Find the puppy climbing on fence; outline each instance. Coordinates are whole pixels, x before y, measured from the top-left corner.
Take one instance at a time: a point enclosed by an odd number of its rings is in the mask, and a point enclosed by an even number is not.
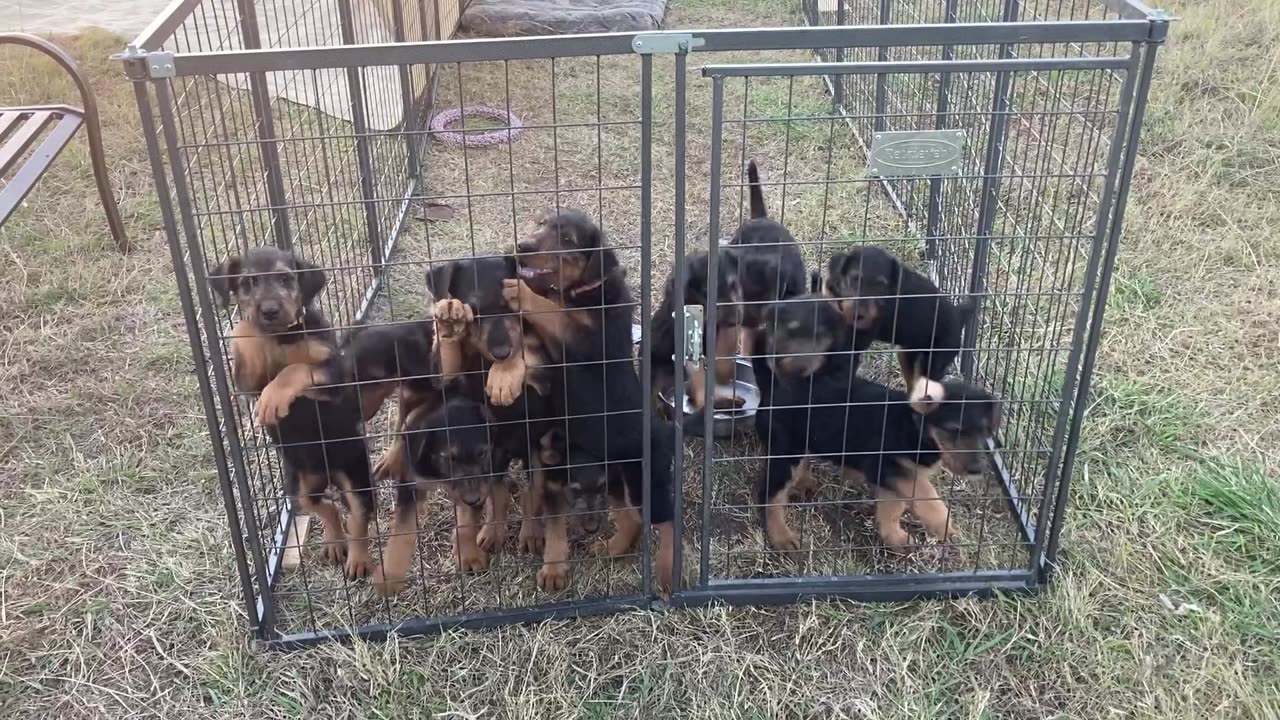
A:
[[[801,295],[805,292],[808,277],[798,245],[786,227],[768,216],[757,162],[753,160],[748,163],[749,196],[750,216],[736,230],[728,245],[729,251],[735,255],[743,302],[741,347],[745,349],[755,346],[754,334],[761,328],[763,308],[769,303]]]
[[[360,403],[350,382],[351,374],[337,346],[328,320],[311,303],[327,282],[324,273],[313,264],[293,254],[270,247],[256,247],[241,256],[231,256],[208,272],[209,285],[223,305],[236,304],[241,318],[229,336],[233,383],[240,392],[258,395],[255,416],[277,446],[283,459],[285,493],[304,511],[320,518],[324,528],[324,554],[330,561],[344,565],[347,578],[365,577],[372,569],[368,532],[374,509],[371,472],[365,444]],[[350,513],[344,527],[338,507],[324,495],[331,484],[339,488]]]
[[[575,209],[545,210],[532,236],[518,245],[519,278],[506,281],[506,294],[512,310],[518,311],[540,339],[552,362],[563,365],[564,393],[552,393],[552,417],[564,418],[564,440],[571,476],[582,476],[581,486],[598,486],[603,475],[615,521],[615,533],[605,548],[611,556],[629,552],[640,538],[636,518],[646,482],[650,485],[651,517],[660,537],[656,564],[659,587],[671,588],[674,538],[672,493],[673,433],[667,426],[652,428],[650,448],[644,448],[644,395],[633,359],[632,323],[633,301],[615,251],[607,245],[604,234],[590,217]],[[568,582],[568,563],[545,564],[538,580],[543,586],[562,587]],[[564,522],[547,523],[547,546],[560,546]],[[643,458],[647,449],[650,455],[650,477],[643,473]]]
[[[949,368],[960,351],[964,326],[977,308],[971,299],[954,305],[934,283],[880,247],[868,246],[834,254],[829,262],[825,288],[837,301],[846,321],[861,334],[901,348],[898,357],[905,387],[914,399],[938,392],[936,382],[944,379]]]

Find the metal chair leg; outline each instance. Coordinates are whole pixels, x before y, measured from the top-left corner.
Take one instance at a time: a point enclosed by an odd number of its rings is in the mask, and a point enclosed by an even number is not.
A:
[[[78,63],[62,49],[41,37],[24,33],[0,33],[0,45],[14,44],[38,51],[52,59],[71,76],[79,91],[82,102],[82,110],[97,187],[107,218],[109,229],[120,252],[128,252],[130,246],[121,215],[110,184],[101,134],[99,113],[96,98]]]

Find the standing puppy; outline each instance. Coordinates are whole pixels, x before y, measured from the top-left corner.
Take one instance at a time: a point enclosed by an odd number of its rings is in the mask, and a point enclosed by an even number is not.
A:
[[[716,385],[724,385],[732,381],[742,318],[742,289],[738,277],[736,257],[729,252],[719,254],[715,281],[717,317],[717,328],[714,347],[709,333],[704,333],[706,357],[714,359]],[[674,268],[665,285],[663,298],[653,316],[650,326],[650,355],[654,386],[658,388],[668,387],[674,382],[675,358],[677,348],[675,334],[675,313],[682,310],[675,306],[676,274]],[[707,252],[699,251],[685,259],[684,304],[706,307],[711,299],[712,280]],[[694,407],[700,410],[705,404],[707,391],[704,364],[686,361],[685,365],[686,377]],[[715,407],[742,406],[742,399],[730,395],[714,397]]]
[[[598,226],[584,212],[562,209],[544,211],[533,234],[518,246],[519,279],[507,281],[506,292],[511,309],[519,311],[531,330],[538,335],[551,363],[563,364],[563,392],[552,392],[552,417],[562,417],[565,451],[576,465],[580,456],[595,461],[590,465],[610,474],[606,481],[620,487],[621,493],[609,493],[611,503],[626,502],[614,510],[627,516],[605,547],[613,554],[633,545],[639,535],[632,528],[646,481],[651,485],[651,519],[660,536],[656,564],[659,587],[671,588],[673,564],[673,434],[669,427],[656,426],[652,431],[650,477],[643,475],[643,391],[634,364],[631,320],[634,304],[617,258]],[[564,517],[546,516],[546,552],[563,552],[565,557],[545,557],[538,584],[547,590],[559,590],[569,583]]]
[[[878,246],[867,246],[834,255],[829,262],[826,291],[837,301],[846,321],[859,332],[901,348],[898,358],[906,389],[917,400],[938,392],[936,384],[923,381],[941,381],[961,348],[963,328],[976,308],[969,300],[956,306],[927,278],[904,265],[899,259]]]
[[[743,302],[741,346],[746,352],[755,345],[754,336],[761,326],[763,310],[768,304],[798,296],[806,292],[807,274],[799,248],[793,236],[782,224],[768,217],[758,169],[753,159],[748,165],[750,217],[738,227],[729,244],[729,249],[736,257]]]
[[[232,256],[209,272],[209,284],[223,304],[236,303],[241,317],[230,337],[233,383],[240,392],[259,393],[255,416],[279,449],[283,461],[285,491],[300,509],[318,517],[324,528],[324,555],[334,563],[344,564],[348,578],[365,577],[372,565],[368,544],[368,528],[373,508],[370,467],[364,439],[360,404],[350,386],[318,387],[349,382],[351,375],[336,347],[329,321],[310,304],[327,281],[321,270],[291,253],[272,247],[255,247],[242,256]],[[331,484],[340,489],[350,512],[345,529],[338,509],[324,494]]]

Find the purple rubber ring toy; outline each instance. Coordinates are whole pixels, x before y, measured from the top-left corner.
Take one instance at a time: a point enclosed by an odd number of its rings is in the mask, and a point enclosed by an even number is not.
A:
[[[504,110],[485,106],[468,106],[445,109],[433,117],[429,126],[434,135],[446,143],[471,147],[495,145],[512,141],[524,130],[523,121],[518,117]],[[485,132],[469,131],[465,133],[447,129],[465,117],[483,117],[506,123],[506,127]]]

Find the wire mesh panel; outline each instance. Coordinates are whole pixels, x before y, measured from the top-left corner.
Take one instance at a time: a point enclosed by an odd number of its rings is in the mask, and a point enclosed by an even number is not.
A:
[[[431,36],[422,14],[389,13],[377,27],[346,3],[298,6],[285,18],[258,6],[192,1],[152,28],[123,59],[136,87],[225,498],[249,617],[260,639],[286,646],[352,633],[374,636],[604,612],[648,605],[671,589],[673,602],[784,600],[807,594],[913,595],[1035,585],[1076,420],[1075,381],[1087,364],[1091,309],[1111,258],[1124,157],[1151,20],[1133,17],[1075,27],[1052,23],[956,25],[990,19],[955,10],[951,28],[855,27],[365,44],[384,30],[400,40]],[[999,399],[1003,417],[982,471],[935,481],[963,536],[932,539],[908,523],[916,552],[889,552],[878,533],[883,498],[838,473],[841,463],[799,447],[796,460],[812,455],[814,487],[785,510],[800,544],[778,549],[754,487],[777,451],[747,412],[677,410],[689,388],[720,392],[711,366],[690,356],[764,303],[697,290],[690,252],[709,249],[711,277],[738,252],[716,244],[752,215],[747,169],[754,163],[768,215],[794,235],[806,287],[836,253],[879,245],[938,284],[935,296],[974,307],[953,347],[956,375]],[[259,298],[275,287],[326,317],[334,333],[319,358],[291,359],[312,340],[306,322],[255,334],[281,350],[259,387],[244,382],[247,327],[262,326]],[[934,174],[881,172],[867,157],[876,142],[923,129],[963,135],[953,166]],[[860,379],[901,387],[893,346],[862,347]],[[458,467],[474,455],[505,480],[473,495],[457,473],[425,477],[419,467]],[[361,350],[381,336],[394,338],[379,374],[370,375]],[[312,412],[323,436],[290,442],[281,429]],[[529,505],[547,482],[570,486],[567,505]],[[430,122],[434,113],[477,108],[499,121]],[[745,341],[738,364],[746,387],[765,353]],[[606,438],[602,456],[574,455],[579,430]],[[285,265],[253,270],[256,247],[288,254]],[[473,423],[446,419],[453,399],[481,408]],[[320,419],[350,399],[344,435]],[[800,409],[848,406],[847,398],[805,397]],[[503,392],[505,369],[517,356],[524,381]],[[517,339],[499,352],[487,332],[500,325]],[[282,404],[275,377],[303,377]],[[471,364],[450,366],[445,347],[463,347]],[[614,260],[591,249],[596,227]],[[893,3],[900,19],[929,8]],[[607,449],[630,437],[629,427],[633,456]],[[295,47],[297,35],[334,47]],[[708,80],[692,79],[690,61],[703,65]],[[806,62],[813,52],[833,54],[825,65]],[[621,351],[616,342],[617,317],[627,325]],[[799,299],[834,307],[832,294]],[[378,472],[366,490],[355,477]]]
[[[1061,455],[1063,416],[1071,410],[1067,379],[1078,373],[1078,332],[1088,311],[1102,249],[1100,197],[1117,163],[1110,150],[1124,139],[1137,55],[1063,63],[1048,58],[1002,70],[998,59],[983,73],[961,60],[939,69],[895,71],[881,64],[807,65],[711,65],[703,70],[714,82],[712,181],[724,201],[712,209],[712,232],[746,223],[746,158],[773,172],[763,183],[765,204],[795,236],[805,265],[837,284],[835,259],[878,246],[921,275],[939,277],[927,254],[969,264],[958,269],[964,284],[945,283],[931,291],[949,302],[974,304],[975,321],[965,330],[965,344],[931,349],[961,356],[954,373],[994,393],[1001,401],[1001,428],[983,441],[995,443],[996,455],[978,474],[944,474],[932,480],[952,519],[948,537],[933,537],[917,524],[908,548],[889,546],[879,525],[888,500],[840,471],[858,463],[858,451],[814,452],[818,465],[807,488],[792,490],[790,521],[801,547],[774,547],[768,528],[768,504],[743,477],[759,480],[769,463],[783,454],[806,455],[804,442],[774,448],[767,426],[757,424],[743,441],[708,444],[698,470],[701,552],[706,552],[700,583],[749,578],[907,574],[1029,573],[1043,496]],[[944,71],[958,87],[987,87],[987,95],[970,95],[940,119],[933,110],[893,114],[893,124],[878,123],[873,109],[851,109],[877,141],[895,137],[894,132],[937,131],[964,147],[953,168],[909,178],[910,169],[882,169],[860,149],[859,125],[828,105],[819,80],[827,72],[877,74],[888,81],[937,87]],[[787,416],[802,436],[813,438],[834,420],[855,447],[861,435],[890,421],[884,404],[908,404],[908,394],[861,402],[825,394],[811,383],[802,401],[821,410]],[[902,388],[898,344],[881,337],[860,353],[855,383]],[[1113,87],[1073,110],[1061,110],[1043,101],[1076,87]],[[1004,86],[1022,92],[1001,117],[1011,131],[1004,136],[991,133],[993,94]],[[909,200],[927,196],[933,185],[939,192],[931,210],[945,220],[931,237],[924,233],[930,205]],[[896,196],[909,199],[900,210],[880,187],[890,172]],[[935,313],[899,321],[926,325],[948,322]],[[985,193],[994,197],[989,225],[977,200]],[[782,302],[802,305],[829,300],[802,295]],[[720,253],[742,255],[740,248],[721,246]],[[773,97],[787,97],[780,109],[768,105]],[[991,166],[984,160],[997,150],[1002,156]],[[761,387],[762,398],[772,397],[777,389]]]

